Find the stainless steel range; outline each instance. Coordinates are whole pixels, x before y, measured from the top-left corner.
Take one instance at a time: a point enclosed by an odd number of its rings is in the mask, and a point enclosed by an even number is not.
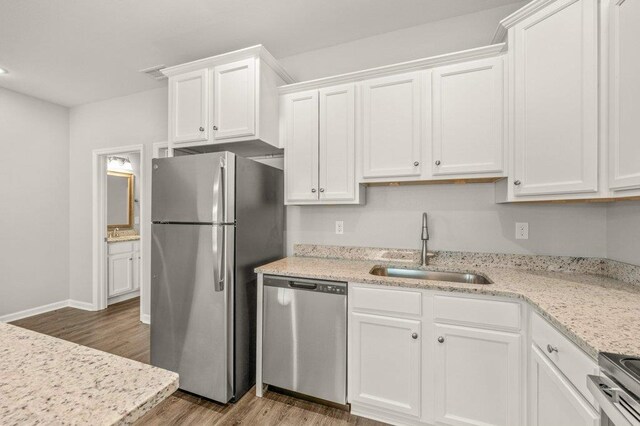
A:
[[[640,358],[602,352],[599,356],[599,364],[602,374],[598,376],[588,376],[588,388],[596,399],[601,408],[601,425],[606,426],[640,426]]]

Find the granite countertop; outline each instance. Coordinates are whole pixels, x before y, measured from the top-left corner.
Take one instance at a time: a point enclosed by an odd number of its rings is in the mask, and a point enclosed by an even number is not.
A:
[[[8,324],[0,323],[0,420],[1,424],[82,424],[101,425],[128,424],[139,418],[178,389],[178,375],[172,372]]]
[[[593,358],[597,360],[598,352],[610,352],[636,356],[640,356],[640,286],[627,283],[605,276],[573,272],[558,272],[542,270],[530,270],[511,267],[469,265],[446,262],[442,265],[429,266],[424,269],[480,273],[491,279],[494,283],[489,285],[468,284],[376,276],[368,274],[372,267],[379,264],[393,264],[406,267],[412,264],[413,259],[399,259],[384,262],[379,259],[370,260],[293,256],[256,268],[258,273],[332,280],[453,292],[500,296],[524,300]],[[313,254],[313,250],[299,250],[306,255]],[[598,262],[586,262],[594,265]]]
[[[107,240],[108,243],[123,242],[132,241],[136,241],[140,239],[140,235],[121,235],[123,236],[112,237],[108,237]]]

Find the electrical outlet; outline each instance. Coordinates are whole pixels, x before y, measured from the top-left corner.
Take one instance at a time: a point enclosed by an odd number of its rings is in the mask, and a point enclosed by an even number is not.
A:
[[[525,240],[529,239],[529,224],[527,223],[516,223],[516,239],[525,239]]]
[[[344,232],[344,222],[342,221],[336,221],[335,224],[335,233],[338,234],[343,234]]]

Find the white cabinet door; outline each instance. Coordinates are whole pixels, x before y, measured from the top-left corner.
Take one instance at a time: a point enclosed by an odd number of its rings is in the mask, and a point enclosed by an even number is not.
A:
[[[501,173],[503,169],[504,123],[504,100],[503,57],[498,57],[436,68],[432,73],[433,118],[432,129],[432,172],[434,176],[443,175],[459,175],[481,173]]]
[[[214,139],[219,140],[256,135],[256,108],[255,59],[251,58],[215,67],[213,72],[214,86],[213,99],[214,97],[213,131]]]
[[[316,89],[310,91],[297,93],[285,96],[285,145],[285,189],[287,202],[312,201],[318,200],[318,140],[319,136],[318,127],[318,93]]]
[[[350,366],[351,372],[349,385],[351,397],[350,401],[362,403],[416,417],[420,415],[421,361],[421,321],[394,318],[356,313],[351,314],[352,328],[350,352],[351,359]]]
[[[400,177],[421,176],[421,142],[420,73],[411,73],[406,74],[379,78],[366,81],[362,83],[363,107],[363,178]]]
[[[520,336],[512,333],[436,324],[435,331],[437,338],[435,352],[435,390],[436,406],[435,419],[444,424],[457,426],[478,425],[494,425],[515,426],[521,424],[521,363]]]
[[[141,256],[139,251],[134,252],[132,257],[133,259],[132,277],[133,289],[137,291],[140,287],[141,277],[141,270],[140,266],[141,262]]]
[[[598,0],[557,0],[509,29],[509,47],[513,56],[512,68],[513,78],[512,92],[514,104],[514,175],[510,181],[516,196],[551,194],[597,192],[598,185]]]
[[[532,345],[531,355],[530,394],[530,425],[535,426],[561,425],[574,426],[596,426],[600,424],[598,415],[590,405],[535,345]]]
[[[169,131],[171,142],[176,143],[207,141],[209,132],[208,125],[208,73],[206,69],[191,72],[170,78],[169,82],[170,102]]]
[[[319,194],[319,200],[324,201],[337,201],[354,200],[356,195],[355,166],[355,84],[349,84],[342,86],[320,89],[319,94]]]
[[[640,1],[621,1],[617,0],[611,2],[611,23],[610,76],[611,80],[610,89],[610,118],[609,159],[610,169],[609,186],[613,189],[625,189],[640,188],[640,50],[637,43],[640,39]]]
[[[122,253],[120,254],[109,255],[108,260],[108,296],[110,297],[129,292],[134,290],[133,273],[133,253]]]

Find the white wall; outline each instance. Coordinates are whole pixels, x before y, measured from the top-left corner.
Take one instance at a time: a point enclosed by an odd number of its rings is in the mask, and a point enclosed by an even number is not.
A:
[[[146,153],[145,168],[149,172],[153,143],[167,139],[167,88],[162,88],[71,108],[70,115],[71,132],[70,137],[70,215],[73,226],[70,231],[70,292],[73,299],[91,303],[92,299],[92,165],[92,153],[94,149],[144,144]],[[150,180],[142,176],[145,193],[143,201],[147,206],[145,217],[141,217],[141,223],[150,223]],[[143,242],[144,260],[148,263],[150,245],[148,240]],[[143,313],[149,313],[148,305],[143,307]],[[142,286],[148,285],[147,279]]]
[[[499,21],[526,4],[527,1],[511,4],[475,13],[420,25],[321,49],[278,59],[293,78],[299,81],[309,80],[427,57],[489,45]]]
[[[430,249],[443,250],[604,257],[606,253],[606,206],[597,204],[562,204],[510,205],[494,204],[494,184],[469,184],[465,185],[440,185],[367,187],[367,204],[363,206],[292,206],[287,208],[287,241],[290,254],[294,243],[307,243],[420,249],[421,217],[423,212],[429,213]],[[515,222],[529,222],[529,240],[515,240]],[[335,220],[344,220],[344,235],[335,235]]]
[[[611,259],[633,264],[640,265],[640,201],[625,201],[609,204],[607,210],[607,256]]]
[[[3,157],[0,176],[0,316],[69,299],[68,277],[69,273],[69,160],[68,156],[69,112],[66,108],[0,88],[0,139]]]

